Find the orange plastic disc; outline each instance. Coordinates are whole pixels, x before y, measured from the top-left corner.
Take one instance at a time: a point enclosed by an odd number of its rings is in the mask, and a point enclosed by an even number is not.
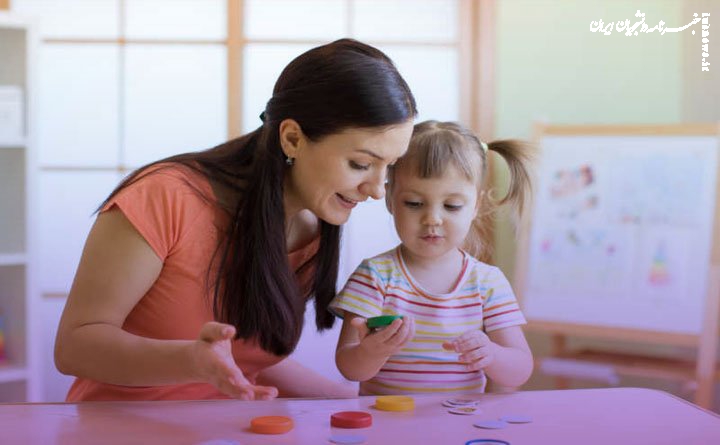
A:
[[[286,433],[292,429],[294,425],[291,418],[282,416],[264,416],[260,417],[256,417],[251,420],[251,430],[256,433],[263,434],[281,434]]]

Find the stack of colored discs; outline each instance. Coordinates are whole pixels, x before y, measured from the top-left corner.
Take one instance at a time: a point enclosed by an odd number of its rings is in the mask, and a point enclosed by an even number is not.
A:
[[[341,428],[364,428],[372,425],[372,417],[369,413],[357,411],[345,411],[341,412],[337,412],[331,415],[331,426]]]
[[[251,430],[256,433],[263,434],[282,434],[290,431],[293,427],[293,421],[289,417],[279,416],[265,416],[261,417],[256,417],[251,420]]]
[[[375,407],[380,410],[389,411],[409,411],[414,409],[414,398],[407,396],[380,396],[376,398]]]

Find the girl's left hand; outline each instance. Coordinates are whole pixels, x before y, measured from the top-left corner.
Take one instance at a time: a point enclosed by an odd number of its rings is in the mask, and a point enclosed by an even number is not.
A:
[[[443,349],[454,351],[460,353],[459,360],[465,363],[468,370],[477,371],[486,368],[493,362],[499,346],[490,340],[488,336],[481,330],[475,329],[464,333],[460,336],[451,341],[443,342]]]

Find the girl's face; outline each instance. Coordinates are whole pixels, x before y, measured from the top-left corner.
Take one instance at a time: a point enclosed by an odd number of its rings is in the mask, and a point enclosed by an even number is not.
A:
[[[405,123],[382,129],[371,129],[363,128],[349,129],[325,137],[316,142],[310,141],[302,134],[294,141],[290,137],[291,150],[284,150],[294,158],[294,165],[289,168],[286,178],[285,191],[286,212],[290,213],[304,209],[308,209],[321,219],[331,224],[340,225],[347,221],[353,208],[360,202],[364,201],[369,197],[376,199],[382,198],[385,192],[384,187],[388,167],[406,152],[413,127],[412,121]]]
[[[405,166],[395,172],[392,193],[388,198],[388,206],[394,217],[395,227],[406,251],[416,257],[426,259],[438,259],[462,246],[477,212],[477,185],[465,178],[455,166],[449,165],[441,177],[433,178],[419,178],[414,171],[414,166]]]

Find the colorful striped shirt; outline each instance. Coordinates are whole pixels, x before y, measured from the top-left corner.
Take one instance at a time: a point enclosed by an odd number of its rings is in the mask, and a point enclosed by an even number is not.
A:
[[[463,266],[454,289],[445,295],[426,291],[411,275],[403,260],[399,247],[362,262],[348,280],[345,286],[330,304],[331,310],[341,316],[346,311],[367,318],[380,315],[409,315],[415,320],[415,336],[395,355],[391,356],[375,376],[359,385],[361,394],[399,394],[485,391],[486,379],[483,371],[467,371],[465,364],[458,361],[458,353],[443,349],[442,343],[473,329],[482,329],[486,332],[526,323],[508,281],[498,268],[481,262],[463,251]]]

